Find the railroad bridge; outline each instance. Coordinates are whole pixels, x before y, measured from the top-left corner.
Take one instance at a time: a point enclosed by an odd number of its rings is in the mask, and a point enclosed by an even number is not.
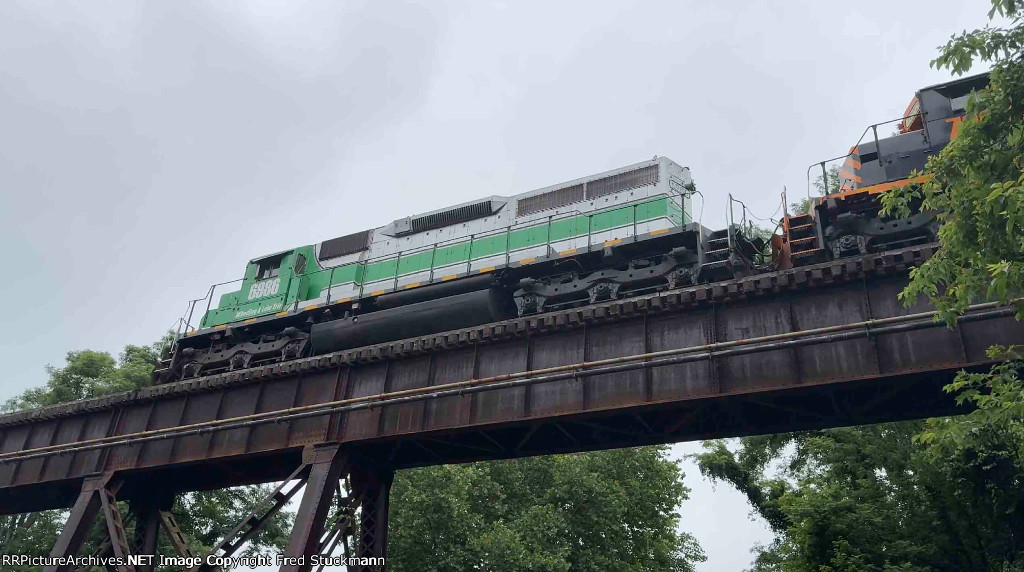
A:
[[[933,254],[932,244],[567,310],[147,388],[128,393],[0,416],[0,515],[69,507],[71,512],[51,555],[76,554],[98,515],[109,536],[96,552],[105,555],[152,554],[161,530],[182,555],[191,555],[168,508],[180,492],[280,481],[281,485],[210,552],[231,556],[273,514],[294,498],[301,499],[286,555],[328,554],[352,534],[359,557],[385,556],[389,489],[394,470],[419,466],[870,423],[956,413],[953,400],[939,389],[960,369],[987,367],[986,347],[995,343],[1024,343],[1024,329],[1009,309],[987,304],[971,307],[954,330],[935,322],[928,306],[903,307],[896,295],[907,282],[907,269]],[[309,570],[307,563],[282,565],[282,570]],[[121,515],[116,501],[128,501],[129,514]],[[124,524],[128,517],[136,521],[130,538]]]

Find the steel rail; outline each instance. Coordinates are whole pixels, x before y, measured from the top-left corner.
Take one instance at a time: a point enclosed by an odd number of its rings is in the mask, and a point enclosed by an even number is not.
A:
[[[408,403],[426,399],[433,399],[563,380],[680,364],[708,359],[727,357],[833,342],[941,326],[942,322],[933,321],[938,312],[933,311],[789,333],[654,352],[535,370],[348,399],[193,424],[24,450],[0,454],[0,463],[121,446],[126,446],[178,437],[183,437],[344,412]],[[1013,316],[1016,311],[1010,307],[999,308],[997,302],[969,306],[970,313],[957,317],[957,323]]]

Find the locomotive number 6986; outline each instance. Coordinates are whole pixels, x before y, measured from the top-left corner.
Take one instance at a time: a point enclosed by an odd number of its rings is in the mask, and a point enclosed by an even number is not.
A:
[[[248,300],[252,300],[266,296],[276,295],[279,291],[280,285],[280,278],[273,278],[275,279],[266,280],[253,284],[248,295]]]

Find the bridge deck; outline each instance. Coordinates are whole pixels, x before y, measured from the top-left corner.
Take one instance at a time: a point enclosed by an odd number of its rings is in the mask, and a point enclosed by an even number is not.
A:
[[[924,306],[905,309],[895,296],[906,282],[906,268],[929,256],[933,247],[926,246],[554,313],[151,388],[125,394],[0,417],[0,514],[71,506],[87,475],[118,470],[127,494],[154,485],[190,490],[283,479],[298,465],[303,445],[341,442],[374,463],[391,468],[791,430],[952,413],[953,401],[938,390],[960,368],[986,364],[985,348],[994,343],[1024,343],[1024,328],[1002,309],[980,308],[954,331],[932,323]]]

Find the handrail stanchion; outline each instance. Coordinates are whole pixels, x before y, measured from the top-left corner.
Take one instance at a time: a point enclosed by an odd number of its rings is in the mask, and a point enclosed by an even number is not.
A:
[[[434,268],[436,261],[437,242],[432,245],[431,259],[429,272],[428,277],[428,282],[433,282],[434,278]]]
[[[327,295],[325,305],[329,305],[331,297],[331,292],[333,285],[333,279],[334,273],[337,267],[332,267],[330,272],[329,277],[327,288]]]
[[[398,282],[400,270],[400,261],[403,252],[399,251],[397,256],[395,260],[396,260],[395,273],[394,285],[393,290],[396,291],[398,290]]]
[[[731,193],[728,194],[727,209],[727,244],[730,254],[733,248],[732,236],[734,220],[732,205],[732,201],[733,201]]]
[[[638,204],[634,204],[632,209],[633,227],[633,231],[632,236],[634,241],[636,240],[637,232],[637,210]]]
[[[213,295],[218,284],[213,284],[209,290],[208,297],[209,297],[208,302],[205,313],[204,312],[204,317],[209,314],[211,303],[212,303]]]
[[[589,214],[587,216],[587,250],[589,251],[592,245],[592,223],[593,215]]]
[[[887,179],[887,170],[883,161],[882,160],[882,156],[880,150],[880,146],[877,131],[877,125],[872,125],[871,128],[873,133],[875,146],[875,151],[880,168],[881,167],[884,179]],[[826,195],[827,193],[827,187],[826,185]]]

